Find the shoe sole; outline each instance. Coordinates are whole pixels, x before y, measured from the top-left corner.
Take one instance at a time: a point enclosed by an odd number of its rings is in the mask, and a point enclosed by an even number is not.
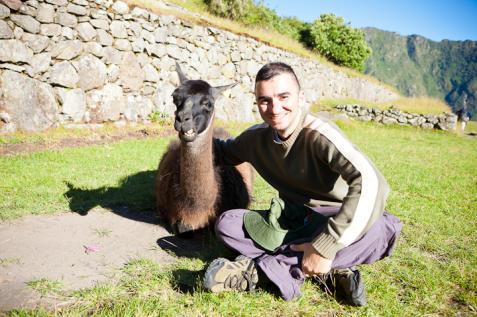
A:
[[[232,276],[241,276],[242,273],[248,271],[252,260],[243,256],[235,261],[230,261],[224,258],[218,258],[211,262],[205,273],[204,280],[204,286],[213,293],[217,293],[225,291],[239,290],[246,291],[248,286],[248,281],[244,278],[240,279],[240,285],[236,287],[231,287],[225,283]],[[252,282],[256,284],[258,281],[258,275],[255,265],[251,270]]]

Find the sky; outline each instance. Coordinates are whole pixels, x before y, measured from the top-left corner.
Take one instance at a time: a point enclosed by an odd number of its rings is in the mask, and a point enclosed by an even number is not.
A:
[[[396,0],[271,0],[265,0],[264,3],[270,8],[274,10],[281,16],[294,16],[303,21],[312,22],[324,13],[333,13],[344,18],[345,22],[356,28],[367,27],[375,27],[383,30],[396,32],[402,35],[418,34],[434,41],[440,41],[444,39],[453,40],[477,40],[477,0]]]

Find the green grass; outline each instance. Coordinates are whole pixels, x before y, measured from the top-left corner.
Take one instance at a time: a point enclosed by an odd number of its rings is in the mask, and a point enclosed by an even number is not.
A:
[[[450,113],[452,112],[450,106],[444,102],[436,98],[424,97],[401,97],[398,99],[393,101],[380,103],[354,99],[324,99],[314,103],[310,108],[312,112],[323,111],[333,111],[336,106],[341,104],[356,104],[370,108],[377,108],[382,110],[386,110],[392,107],[408,113],[423,114],[433,114]]]
[[[386,209],[398,216],[405,224],[397,249],[391,258],[361,268],[367,287],[369,305],[363,309],[341,305],[322,291],[314,282],[306,281],[303,287],[303,297],[295,301],[283,302],[270,289],[260,290],[253,294],[234,293],[212,294],[203,291],[200,281],[203,271],[212,258],[223,255],[230,256],[213,237],[206,235],[204,245],[208,246],[204,253],[189,257],[181,257],[173,265],[164,265],[137,258],[123,268],[117,281],[99,285],[93,288],[64,294],[73,303],[55,311],[57,315],[134,316],[174,316],[178,315],[205,316],[307,316],[328,315],[351,316],[435,316],[476,315],[477,309],[477,139],[457,133],[423,130],[410,127],[384,126],[368,123],[350,121],[337,123],[354,143],[371,158],[386,177],[392,189]],[[10,219],[33,213],[51,213],[71,210],[83,212],[98,204],[109,209],[117,205],[130,207],[134,210],[153,210],[152,183],[153,173],[169,139],[155,138],[123,141],[107,145],[42,152],[0,158],[1,183],[0,200],[0,215],[2,219]],[[254,208],[263,208],[276,193],[259,178],[256,183]],[[14,316],[49,315],[45,310],[18,310],[8,313]],[[234,127],[235,133],[241,129],[241,124]],[[475,129],[473,122],[467,128]]]
[[[38,292],[42,295],[46,295],[50,294],[59,293],[61,290],[63,286],[61,282],[49,280],[44,278],[40,278],[42,279],[33,280],[29,282],[27,282],[27,285]]]
[[[470,133],[476,135],[477,135],[477,121],[469,121],[466,126],[465,133]]]

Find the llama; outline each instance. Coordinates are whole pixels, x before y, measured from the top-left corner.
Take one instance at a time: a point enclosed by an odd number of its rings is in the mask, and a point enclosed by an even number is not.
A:
[[[253,173],[252,166],[246,163],[235,166],[225,166],[214,163],[217,159],[214,155],[213,138],[225,139],[231,137],[224,129],[213,129],[214,109],[214,102],[221,92],[236,84],[214,87],[202,80],[188,80],[177,63],[176,70],[179,76],[180,84],[172,94],[174,103],[176,107],[174,127],[178,134],[179,139],[170,143],[168,149],[161,159],[156,176],[156,187],[155,191],[158,211],[161,218],[167,221],[173,231],[181,233],[206,227],[223,211],[236,208],[247,208],[251,200]]]

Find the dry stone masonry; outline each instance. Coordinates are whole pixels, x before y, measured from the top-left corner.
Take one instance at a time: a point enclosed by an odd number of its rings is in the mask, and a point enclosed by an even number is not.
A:
[[[18,130],[37,131],[60,125],[69,126],[95,125],[110,121],[122,124],[129,122],[146,122],[151,113],[159,113],[166,116],[174,112],[171,94],[179,81],[173,67],[177,61],[192,79],[203,78],[215,86],[238,82],[217,104],[217,116],[225,120],[253,121],[258,118],[252,92],[253,79],[260,66],[271,61],[283,61],[292,65],[300,77],[308,101],[313,102],[321,98],[351,98],[378,102],[396,99],[396,94],[378,85],[361,78],[355,78],[313,60],[300,57],[288,52],[268,46],[253,39],[210,27],[194,25],[170,15],[158,15],[137,7],[131,8],[124,2],[107,0],[30,0],[22,2],[15,0],[0,0],[0,133],[6,133]]]
[[[408,113],[392,107],[390,109],[382,110],[374,108],[369,108],[354,104],[343,104],[336,106],[336,109],[345,113],[349,117],[355,118],[362,121],[373,121],[385,124],[385,125],[394,124],[414,126],[429,129],[452,130],[456,129],[457,116],[452,113],[443,113],[439,115],[424,114],[418,114]]]

